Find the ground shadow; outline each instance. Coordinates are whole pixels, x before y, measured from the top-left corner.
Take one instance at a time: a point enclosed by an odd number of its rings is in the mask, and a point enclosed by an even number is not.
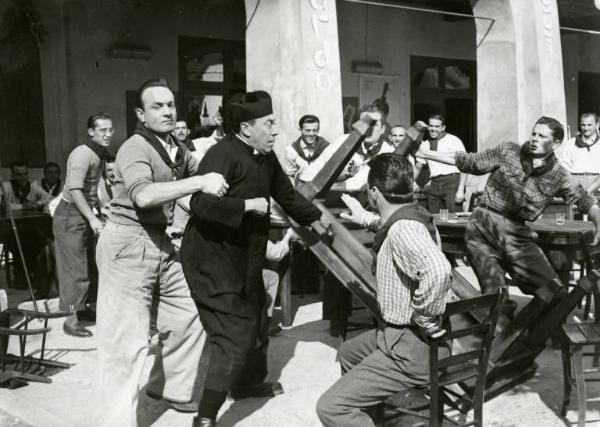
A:
[[[319,342],[331,347],[337,349],[340,344],[340,339],[328,336],[328,321],[319,320],[286,329],[277,336],[271,338],[269,346],[269,373],[266,381],[279,381],[281,377],[282,372],[295,355],[297,347],[299,343],[313,342]],[[244,419],[262,408],[271,398],[252,398],[236,401],[223,413],[219,419],[219,426],[227,427],[231,427],[236,425]],[[284,390],[289,390],[292,385],[283,383]],[[304,302],[309,303],[309,298],[305,298],[303,302],[301,298],[300,306]]]

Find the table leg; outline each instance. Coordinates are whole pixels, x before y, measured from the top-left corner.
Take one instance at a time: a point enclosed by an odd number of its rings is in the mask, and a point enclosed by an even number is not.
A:
[[[291,291],[291,263],[288,262],[285,269],[283,274],[281,275],[281,279],[279,288],[279,292],[282,315],[282,326],[287,327],[291,326],[293,321],[292,316]]]

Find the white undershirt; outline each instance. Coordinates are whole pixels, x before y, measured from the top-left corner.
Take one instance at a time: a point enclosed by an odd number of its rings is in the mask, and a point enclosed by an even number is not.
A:
[[[157,136],[157,137],[169,155],[170,158],[172,162],[175,162],[176,155],[177,153],[178,147],[176,144],[172,143],[168,143],[164,141],[164,140]]]

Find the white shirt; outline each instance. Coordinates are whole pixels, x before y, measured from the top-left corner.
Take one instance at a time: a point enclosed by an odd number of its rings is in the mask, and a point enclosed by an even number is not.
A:
[[[562,144],[562,145],[557,151],[557,156],[560,163],[572,173],[585,173],[596,174],[600,173],[600,142],[590,146],[589,149],[585,147],[577,147],[575,144],[576,139],[572,138]]]
[[[313,180],[314,178],[339,147],[334,144],[329,144],[318,157],[309,163],[298,154],[291,144],[285,148],[283,168],[287,175],[293,178],[297,176],[300,181],[308,182]],[[305,154],[308,150],[304,150]]]
[[[353,175],[344,180],[346,191],[352,192],[366,190],[368,176],[370,169],[368,165],[371,158],[365,158],[361,153],[359,149],[358,151],[354,153],[349,163],[344,170],[341,175],[348,174],[349,165],[353,162],[355,166],[358,166],[358,171]],[[384,141],[378,153],[379,154],[395,152],[395,148],[391,143]],[[348,133],[337,138],[332,145],[336,146],[336,151],[349,135]],[[364,149],[364,141],[363,143],[362,149]]]
[[[459,173],[458,167],[434,161],[417,158],[417,162],[428,165],[430,173],[430,177]],[[446,135],[438,141],[437,152],[456,152],[460,151],[465,152],[466,150],[461,140],[452,134],[446,133]],[[430,145],[429,141],[422,141],[421,147],[425,150],[430,150]]]
[[[216,144],[217,144],[218,140],[213,136],[208,137],[203,137],[192,140],[194,146],[196,151],[190,152],[198,161],[201,161],[209,149]]]
[[[157,136],[158,139],[161,143],[167,152],[172,162],[175,162],[176,154],[177,154],[178,146],[175,144],[169,144],[164,141],[164,140]]]

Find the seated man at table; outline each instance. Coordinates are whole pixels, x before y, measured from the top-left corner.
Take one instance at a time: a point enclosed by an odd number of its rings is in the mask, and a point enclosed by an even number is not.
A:
[[[570,204],[575,203],[581,213],[587,213],[596,227],[593,244],[597,244],[599,240],[600,209],[593,198],[580,186],[576,185],[570,173],[558,162],[554,152],[560,145],[564,137],[564,127],[554,118],[541,117],[535,124],[529,141],[521,146],[512,142],[507,142],[478,153],[452,152],[437,152],[420,149],[416,156],[455,165],[462,172],[477,175],[490,174],[478,207],[473,211],[466,229],[465,240],[471,264],[478,278],[483,293],[492,293],[505,285],[505,272],[509,273],[512,279],[524,293],[531,294],[554,279],[558,279],[557,273],[535,241],[537,236],[524,222],[536,220],[555,195],[561,197]]]
[[[40,187],[48,194],[53,198],[57,197],[60,193],[62,184],[61,179],[61,171],[60,167],[57,163],[53,162],[48,162],[44,167],[44,178],[40,182]]]
[[[28,167],[24,162],[16,162],[11,168],[11,180],[2,184],[2,193],[8,206],[13,212],[31,209],[40,210],[51,200],[51,196],[46,193],[36,182],[29,182]],[[38,259],[44,245],[45,239],[41,229],[33,229],[20,227],[18,231],[29,274],[37,274]],[[13,232],[2,235],[3,242],[14,259],[15,288],[24,288],[26,284],[23,266],[19,256],[18,248]]]
[[[38,183],[29,181],[29,171],[27,165],[23,162],[15,162],[11,168],[11,177],[10,181],[2,183],[2,191],[10,207],[13,211],[25,209],[41,209],[51,200],[51,196],[42,189]]]
[[[445,333],[438,317],[444,312],[451,284],[451,268],[439,245],[439,239],[431,214],[413,202],[413,167],[406,158],[396,154],[383,154],[373,158],[368,178],[368,203],[376,210],[383,225],[375,237],[377,297],[386,326],[362,334],[342,344],[338,354],[343,376],[318,400],[317,413],[324,426],[356,427],[375,426],[365,410],[379,404],[394,393],[413,386],[424,385],[429,382],[429,348],[427,336],[438,337]],[[349,220],[360,220],[351,216]]]

